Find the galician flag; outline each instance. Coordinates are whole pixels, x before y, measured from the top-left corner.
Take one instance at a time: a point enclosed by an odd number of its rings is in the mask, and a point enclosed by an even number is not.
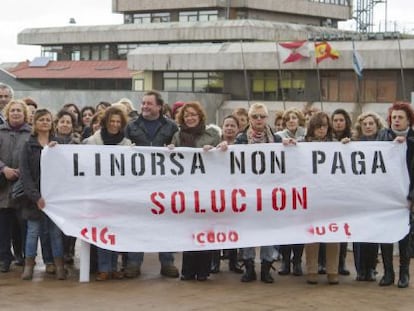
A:
[[[359,78],[360,79],[362,79],[363,75],[362,72],[364,68],[364,63],[362,58],[358,51],[355,48],[355,44],[353,41],[353,67],[355,72]]]

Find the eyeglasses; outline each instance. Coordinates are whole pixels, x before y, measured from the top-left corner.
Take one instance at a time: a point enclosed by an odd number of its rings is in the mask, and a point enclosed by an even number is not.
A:
[[[183,118],[184,117],[185,118],[192,117],[196,117],[199,115],[195,113],[190,113],[188,114],[184,114]]]
[[[255,120],[260,119],[258,118],[263,119],[264,119],[268,117],[267,115],[254,114],[253,113],[250,117]]]
[[[320,124],[315,127],[317,128],[328,128],[328,124]]]

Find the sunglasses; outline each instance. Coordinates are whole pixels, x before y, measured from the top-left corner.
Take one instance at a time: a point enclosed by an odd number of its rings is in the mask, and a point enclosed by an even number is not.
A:
[[[264,119],[268,117],[267,115],[254,114],[253,113],[250,117],[255,120],[260,119],[258,118],[263,119]]]

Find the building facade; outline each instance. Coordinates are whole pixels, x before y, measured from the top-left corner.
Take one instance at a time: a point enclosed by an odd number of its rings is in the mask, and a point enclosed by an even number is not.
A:
[[[236,105],[248,105],[252,100],[266,101],[273,110],[313,103],[320,105],[324,108],[348,105],[349,110],[373,104],[387,104],[398,99],[408,99],[414,86],[413,40],[402,40],[395,34],[384,34],[383,38],[369,36],[359,37],[355,33],[338,30],[338,22],[352,18],[352,1],[348,0],[197,0],[112,0],[112,11],[124,15],[124,25],[76,26],[24,30],[17,36],[20,44],[42,45],[42,56],[51,58],[57,62],[75,62],[124,60],[132,73],[130,90],[137,92],[154,89],[188,98],[200,99],[207,107],[210,116],[216,116],[215,110]],[[300,40],[309,42],[311,52],[305,60],[284,64],[279,42]],[[326,40],[341,54],[337,60],[327,60],[317,65],[314,60],[313,43]],[[362,80],[358,79],[353,70],[353,57],[354,45],[364,60],[364,72]],[[215,102],[202,100],[208,94],[214,94]]]

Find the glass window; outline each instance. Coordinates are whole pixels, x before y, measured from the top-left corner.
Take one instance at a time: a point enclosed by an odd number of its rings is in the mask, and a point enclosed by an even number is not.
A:
[[[188,79],[180,78],[178,81],[178,91],[188,92],[192,92],[193,88],[192,87],[192,79]]]
[[[138,24],[142,24],[151,23],[151,14],[149,13],[144,13],[142,14],[134,14],[133,17],[133,23]]]
[[[91,59],[94,60],[100,60],[100,47],[96,45],[94,45],[93,47],[92,45],[92,50]]]
[[[101,48],[101,54],[100,59],[103,60],[109,60],[110,58],[110,46],[108,45],[103,45]]]
[[[208,79],[201,79],[199,78],[194,80],[194,92],[205,92],[208,86]]]
[[[194,74],[194,78],[208,78],[209,75],[208,72],[195,72]]]
[[[74,61],[79,61],[80,59],[80,51],[78,50],[74,50],[76,51],[72,51],[71,54],[71,60]]]
[[[199,11],[199,21],[214,21],[218,19],[218,11],[216,10],[210,10],[208,11]]]
[[[154,23],[159,23],[170,22],[170,13],[166,12],[161,12],[159,13],[153,13],[151,17],[151,22]]]
[[[191,72],[179,72],[178,75],[179,78],[191,78],[193,77],[193,73]]]
[[[90,60],[90,50],[89,46],[85,45],[81,46],[81,48],[80,59],[83,60]]]
[[[223,79],[223,74],[215,72],[164,72],[163,75],[164,86],[164,90],[169,91],[196,92],[222,92],[224,84]]]
[[[177,78],[178,75],[177,72],[166,72],[163,74],[164,78]]]
[[[133,14],[124,14],[124,24],[132,24],[134,21]]]
[[[178,80],[176,79],[164,79],[164,90],[167,91],[177,91],[178,89]]]
[[[63,47],[61,46],[44,46],[43,48],[42,46],[41,56],[46,57],[47,57],[52,60],[56,60],[54,61],[61,59],[62,55]]]
[[[182,22],[197,21],[198,17],[198,12],[196,11],[186,11],[182,12],[179,12],[179,21]]]
[[[137,91],[144,91],[144,80],[142,79],[135,79],[134,82],[134,90]]]

